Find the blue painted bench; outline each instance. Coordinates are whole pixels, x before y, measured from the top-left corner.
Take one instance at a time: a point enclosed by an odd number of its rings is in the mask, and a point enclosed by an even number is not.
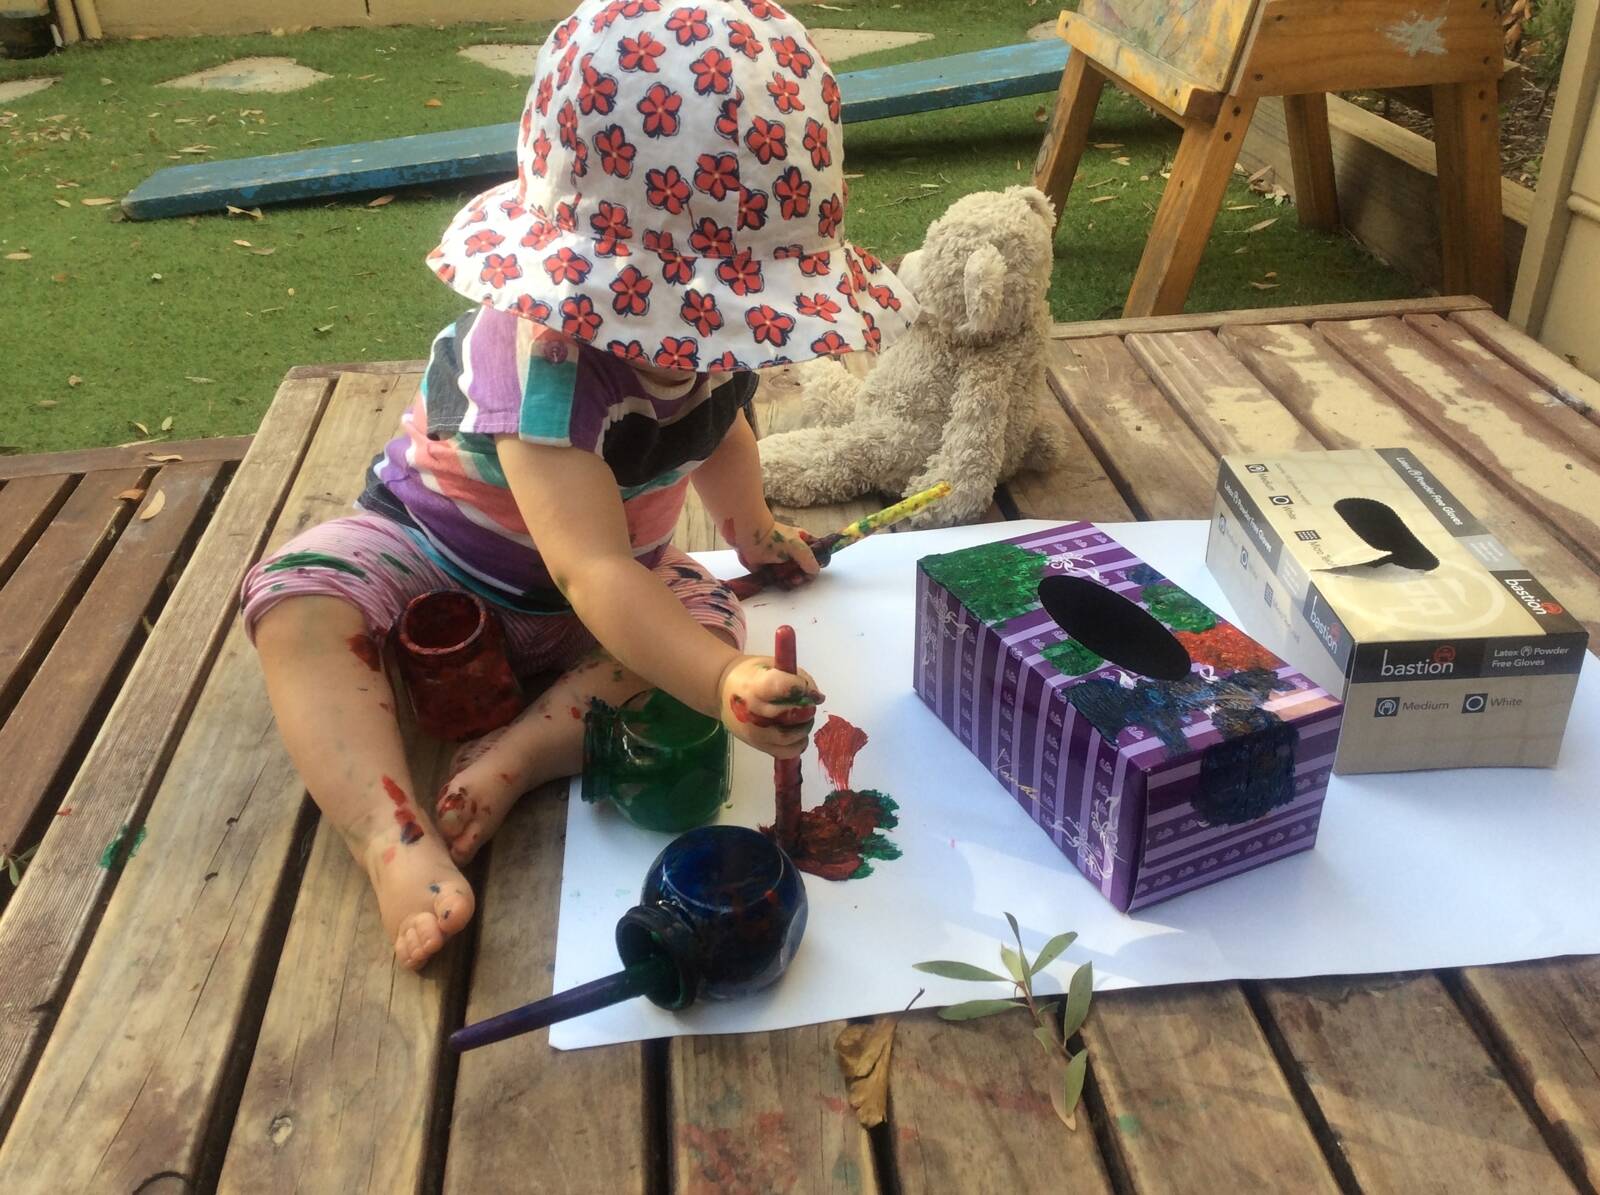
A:
[[[223,210],[228,205],[247,207],[486,176],[510,177],[515,174],[515,122],[249,158],[198,163],[164,169],[149,177],[122,200],[123,211],[132,219],[152,219]],[[1056,90],[1069,50],[1062,40],[1039,41],[839,75],[844,122],[867,121]]]

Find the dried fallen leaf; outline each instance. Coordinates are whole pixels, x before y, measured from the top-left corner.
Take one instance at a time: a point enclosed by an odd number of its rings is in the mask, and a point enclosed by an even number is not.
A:
[[[1248,284],[1253,288],[1264,291],[1274,289],[1280,284],[1274,282],[1265,282],[1252,280]]]
[[[1097,204],[1115,200],[1119,196],[1113,195],[1104,195],[1091,198],[1090,203]]]
[[[182,455],[178,454],[164,454],[146,453],[145,455],[148,460],[157,463],[165,463],[180,462],[184,459]]]
[[[141,422],[135,421],[130,421],[131,426],[142,436],[149,437],[150,433],[149,428]]]
[[[136,487],[124,490],[115,496],[115,500],[137,502],[143,499],[146,492],[145,489]]]
[[[1225,210],[1230,211],[1235,211],[1250,210],[1260,206],[1256,204],[1244,203],[1232,204],[1226,206]]]
[[[237,246],[245,248],[251,248],[253,244],[249,241],[244,239],[235,239],[231,242]]]
[[[163,432],[171,431],[175,419],[171,416],[164,418],[160,425],[159,430]]]
[[[258,256],[268,256],[274,254],[276,251],[275,247],[259,247],[250,249],[251,254]]]
[[[883,1123],[886,1115],[891,1054],[898,1015],[881,1016],[868,1024],[847,1026],[836,1039],[835,1050],[841,1072],[845,1080],[849,1102],[863,1128],[871,1128]]]
[[[330,323],[325,325],[317,326],[313,330],[318,334],[326,334],[333,329],[334,325]]]
[[[43,409],[52,409],[60,404],[55,400],[40,400],[35,403],[36,407]]]
[[[116,198],[106,197],[98,197],[94,198],[85,198],[80,201],[82,205],[87,206],[94,207],[111,205],[117,202]]]
[[[18,251],[4,255],[6,260],[15,261],[24,261],[31,260],[32,254],[25,251]]]
[[[1123,148],[1123,143],[1094,143],[1093,148],[1105,150],[1118,149]]]
[[[138,517],[142,521],[147,521],[157,516],[165,506],[165,491],[157,490],[140,512]]]
[[[1114,163],[1125,167],[1131,165],[1131,159],[1126,156],[1118,156],[1113,158]]]
[[[186,375],[184,379],[196,384],[213,384],[215,380],[208,377],[198,376],[192,376]]]
[[[57,274],[52,275],[52,281],[59,284],[68,282],[70,278],[70,274],[66,272],[62,272]]]
[[[1278,217],[1272,217],[1252,225],[1244,230],[1247,234],[1261,231],[1269,227],[1277,222]]]
[[[59,206],[70,209],[70,201],[60,198],[56,198],[52,201]]]
[[[424,107],[431,108],[439,108],[443,106],[443,101],[437,98],[431,98],[424,102]]]
[[[163,281],[163,275],[159,273],[152,273],[150,276],[150,281],[159,283]]]
[[[1036,108],[1034,115],[1035,122],[1043,123],[1047,117],[1047,109],[1041,105]]]
[[[260,208],[250,209],[245,209],[229,204],[226,209],[228,215],[246,217],[259,221],[265,218]]]
[[[75,388],[81,384],[83,380],[79,375],[73,374],[68,376],[67,380],[67,384],[71,387]]]
[[[379,208],[387,205],[394,200],[395,195],[391,193],[377,197],[370,201],[366,206],[370,208]]]

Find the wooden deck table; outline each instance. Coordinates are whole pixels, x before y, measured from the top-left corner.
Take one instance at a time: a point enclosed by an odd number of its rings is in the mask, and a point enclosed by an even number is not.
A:
[[[743,1192],[1592,1191],[1600,1180],[1600,959],[1584,958],[1411,974],[1179,987],[1104,994],[1082,1034],[1093,1062],[1078,1132],[1055,1121],[1025,1016],[949,1025],[922,1011],[903,1019],[893,1054],[890,1122],[869,1134],[851,1116],[831,1050],[839,1025],[558,1053],[537,1034],[456,1060],[442,1048],[449,1028],[549,991],[566,808],[557,789],[523,801],[471,876],[481,897],[476,923],[419,977],[394,968],[367,883],[307,800],[276,736],[259,672],[235,617],[238,580],[260,552],[345,509],[420,378],[416,362],[292,370],[243,458],[237,441],[0,460],[0,847],[38,847],[17,891],[0,890],[0,1188],[8,1192]],[[1052,353],[1050,409],[1074,447],[1059,473],[1021,477],[999,494],[991,517],[1120,520],[1206,517],[1219,452],[1409,445],[1598,633],[1600,617],[1600,388],[1470,300],[1433,300],[1062,325]],[[770,378],[757,401],[766,430],[796,422],[792,382]],[[687,512],[679,541],[692,550],[715,546],[704,512]],[[830,530],[866,503],[797,514],[814,531]],[[414,759],[422,792],[441,767],[440,748],[419,742]]]

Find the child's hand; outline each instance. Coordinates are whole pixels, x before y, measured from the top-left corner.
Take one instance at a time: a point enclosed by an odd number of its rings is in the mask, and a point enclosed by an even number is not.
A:
[[[773,520],[763,531],[753,526],[747,535],[743,528],[734,527],[733,534],[724,536],[736,551],[742,566],[752,573],[765,564],[774,566],[778,583],[784,588],[792,588],[810,581],[821,569],[810,546],[811,536],[799,529]]]
[[[790,674],[777,670],[771,657],[745,656],[739,657],[723,674],[719,688],[719,705],[722,721],[734,736],[777,759],[791,759],[804,752],[816,712],[815,706],[825,699],[808,673]]]

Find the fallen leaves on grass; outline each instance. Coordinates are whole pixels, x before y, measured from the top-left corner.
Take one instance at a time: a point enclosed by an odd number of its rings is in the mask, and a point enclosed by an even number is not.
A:
[[[276,247],[255,247],[250,250],[250,254],[258,256],[270,256],[276,252]]]
[[[393,193],[379,196],[367,203],[367,208],[380,208],[386,206],[394,200],[395,196]]]
[[[441,108],[443,105],[443,101],[436,97],[428,99],[424,102],[424,106],[428,108]]]
[[[1103,143],[1093,143],[1093,148],[1105,150],[1120,149],[1124,147],[1122,143],[1101,142]]]
[[[159,430],[163,432],[171,431],[174,424],[174,416],[169,416],[164,418],[160,425]]]
[[[1113,201],[1119,197],[1116,195],[1104,195],[1092,198],[1089,202],[1092,204],[1098,204]]]
[[[209,377],[185,375],[184,379],[196,384],[213,384],[215,380]]]
[[[147,521],[159,515],[164,508],[165,502],[165,493],[161,490],[157,490],[138,516],[141,521]]]
[[[51,409],[59,405],[58,400],[38,400],[34,405],[41,409]]]
[[[1238,204],[1231,204],[1226,206],[1225,210],[1230,211],[1252,210],[1259,206],[1258,204],[1246,203],[1240,203]]]
[[[253,246],[249,240],[241,239],[235,239],[231,242],[237,246],[244,248],[252,248]]]
[[[322,335],[329,333],[333,329],[334,325],[330,323],[325,325],[315,326],[314,330],[317,334]]]
[[[79,375],[71,374],[66,380],[69,387],[75,388],[82,384],[83,380]]]
[[[17,251],[5,255],[5,259],[11,261],[27,261],[32,259],[32,254],[26,251]]]
[[[225,206],[228,216],[247,217],[257,221],[264,220],[264,215],[260,208],[248,209],[241,208],[230,204]]]
[[[117,203],[116,199],[112,197],[94,197],[81,199],[80,202],[83,206],[95,207],[111,205]]]
[[[71,205],[69,200],[54,197],[53,202],[57,205],[61,207],[70,209]]]
[[[1273,217],[1257,222],[1244,230],[1246,234],[1256,233],[1269,227],[1277,222],[1278,217]]]
[[[136,421],[130,421],[130,425],[142,436],[149,437],[150,433],[149,429],[144,423]]]

